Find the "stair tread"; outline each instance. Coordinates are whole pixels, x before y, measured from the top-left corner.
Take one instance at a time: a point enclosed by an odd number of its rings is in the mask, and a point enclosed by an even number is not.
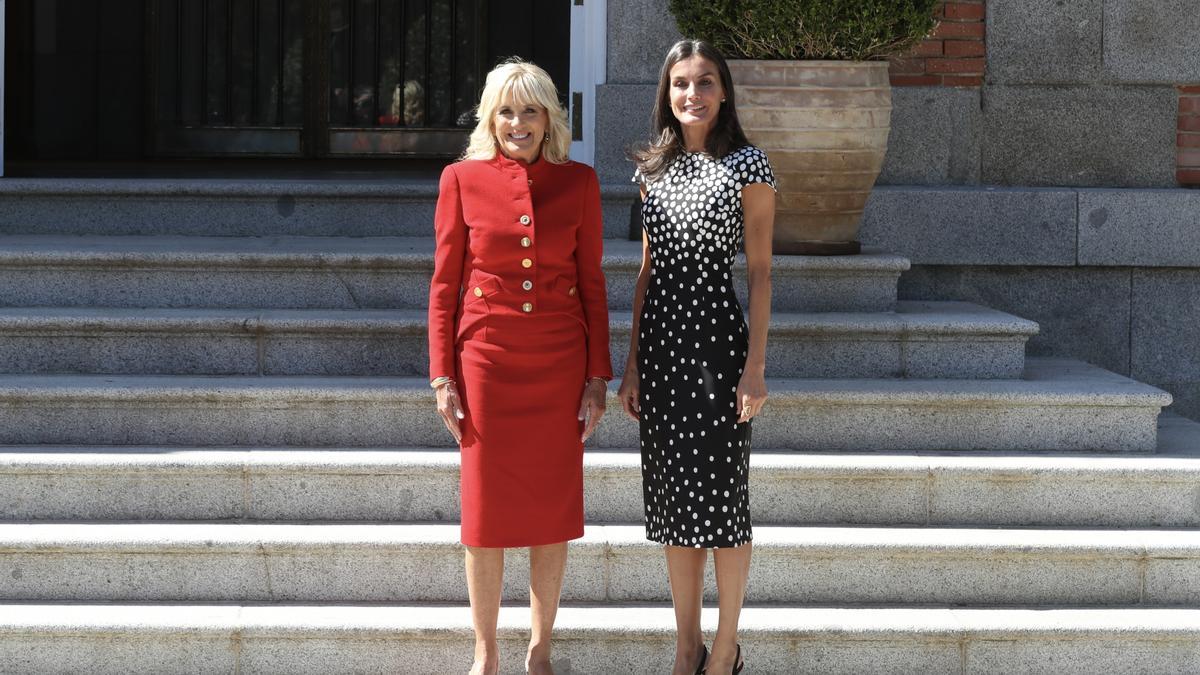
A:
[[[768,388],[777,404],[913,404],[1076,405],[1169,405],[1172,396],[1157,388],[1077,360],[1045,357],[1028,359],[1023,380],[999,380],[768,378]],[[69,397],[153,398],[158,397],[189,398],[198,396],[242,398],[246,396],[307,395],[318,397],[428,398],[430,394],[425,377],[280,376],[104,375],[52,375],[0,374],[0,397],[26,396]],[[617,389],[610,385],[610,396]]]
[[[471,633],[469,611],[465,605],[425,604],[357,604],[153,603],[2,603],[0,610],[0,634],[29,634],[180,633],[287,637],[321,637],[418,632],[427,636],[463,637]],[[1126,636],[1189,640],[1200,639],[1200,609],[1107,607],[1103,608],[988,608],[808,606],[749,606],[741,611],[738,633],[746,639],[787,639],[799,636],[853,639],[969,636],[973,638],[1111,636],[1114,632]],[[628,637],[675,634],[674,612],[667,603],[583,605],[565,603],[558,612],[554,630],[560,638],[600,635]],[[528,633],[529,607],[517,604],[501,606],[498,625],[502,635]],[[705,606],[701,624],[707,632],[716,629],[717,608]]]
[[[31,195],[88,197],[103,196],[149,196],[181,200],[201,196],[226,197],[253,196],[299,196],[349,198],[370,196],[391,197],[418,197],[437,198],[438,180],[436,173],[423,177],[387,175],[380,176],[367,173],[357,173],[351,176],[315,178],[246,177],[242,178],[183,177],[161,178],[134,177],[130,178],[6,178],[0,185],[0,197],[27,197]]]
[[[271,261],[299,258],[320,260],[355,259],[406,260],[431,262],[435,246],[433,237],[339,237],[297,236],[215,237],[175,235],[0,235],[0,262],[7,264],[22,263],[27,264],[65,262],[116,262],[167,263],[195,260],[206,263]]]
[[[78,328],[118,330],[189,328],[257,328],[352,327],[381,329],[424,328],[427,323],[427,309],[308,309],[66,307],[0,307],[0,330],[44,330],[58,328]],[[823,334],[861,333],[867,334],[992,335],[1030,336],[1038,332],[1037,323],[968,302],[952,301],[900,301],[895,312],[773,312],[771,331]],[[624,312],[615,312],[611,322],[614,328],[629,330],[632,319]]]
[[[19,235],[0,235],[0,264],[105,263],[119,262],[166,265],[195,262],[213,265],[228,264],[264,264],[291,260],[364,263],[375,261],[381,263],[431,266],[435,243],[433,237],[256,236],[116,235]],[[774,256],[772,264],[774,269],[783,271],[900,273],[909,269],[909,261],[902,256],[868,248],[864,253],[852,256]],[[604,243],[605,261],[608,266],[628,268],[641,264],[641,242],[607,238]]]
[[[127,523],[62,522],[0,523],[0,551],[9,552],[126,552],[268,553],[274,550],[313,549],[437,548],[449,552],[459,552],[459,525],[455,523],[206,522],[172,521]],[[754,528],[754,546],[761,556],[776,551],[885,551],[890,555],[1043,555],[1194,558],[1200,555],[1200,529],[1145,529],[1026,527],[1019,528],[963,527],[761,525]],[[659,549],[659,544],[647,541],[641,524],[587,524],[583,538],[571,542],[574,548]]]
[[[810,452],[755,447],[749,462],[755,471],[868,475],[926,474],[932,471],[976,472],[981,473],[1021,471],[1092,474],[1131,478],[1153,478],[1200,471],[1200,423],[1169,413],[1161,414],[1158,427],[1158,448],[1153,452],[1062,453],[981,450],[896,453]],[[224,470],[337,472],[342,473],[405,473],[430,469],[457,469],[459,462],[458,448],[409,447],[341,448],[118,446],[0,445],[0,473],[48,472],[74,470],[122,472],[132,470],[220,471]],[[584,455],[584,467],[597,470],[640,470],[640,452],[637,448],[611,449],[588,448]]]

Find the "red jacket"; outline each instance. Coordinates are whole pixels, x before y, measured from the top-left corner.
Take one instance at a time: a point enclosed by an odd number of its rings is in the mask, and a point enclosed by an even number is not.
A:
[[[429,325],[430,378],[455,375],[455,344],[479,312],[536,318],[548,314],[565,314],[579,319],[587,333],[587,376],[612,379],[605,277],[602,268],[602,221],[598,180],[592,168],[580,163],[551,164],[543,158],[529,165],[500,156],[492,160],[466,160],[447,166],[441,176],[435,220],[436,240],[435,266],[430,290]],[[475,297],[486,298],[485,303],[471,303]]]

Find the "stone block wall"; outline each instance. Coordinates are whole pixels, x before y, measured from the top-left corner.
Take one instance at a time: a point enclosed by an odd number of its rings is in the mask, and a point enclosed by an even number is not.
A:
[[[974,300],[1042,323],[1042,334],[1030,342],[1030,353],[1078,357],[1169,390],[1176,398],[1175,411],[1200,420],[1200,189],[1200,157],[1200,9],[1194,0],[981,0],[944,3],[941,27],[909,55],[892,63],[893,109],[888,155],[864,221],[862,241],[912,257],[914,268],[900,281],[903,298]],[[646,139],[660,61],[679,33],[662,0],[624,0],[608,4],[608,82],[598,91],[596,164],[603,181],[627,185],[632,169],[623,152],[632,143]]]
[[[1200,88],[1200,50],[1200,9],[1191,0],[989,0],[985,3],[946,2],[941,27],[910,56],[894,60],[892,68],[894,89],[893,140],[881,184],[931,184],[1156,188],[1200,185],[1200,135]],[[978,170],[929,171],[929,153],[937,158],[954,155],[978,156]],[[926,117],[929,110],[972,105],[980,112],[973,119],[960,113],[952,123]],[[980,48],[955,36],[969,29],[983,44],[982,58],[948,58],[947,49],[963,52]],[[976,69],[980,74],[976,80],[933,80],[931,70]],[[976,85],[977,98],[949,91],[942,85]],[[926,69],[920,76],[913,71],[920,65]],[[935,65],[940,58],[955,65]]]
[[[909,256],[914,266],[900,278],[900,298],[973,301],[1039,322],[1042,331],[1027,344],[1030,355],[1077,357],[1165,389],[1175,396],[1174,412],[1200,420],[1200,190],[1163,189],[1153,190],[1078,188],[879,186],[872,195],[861,231],[863,242]]]

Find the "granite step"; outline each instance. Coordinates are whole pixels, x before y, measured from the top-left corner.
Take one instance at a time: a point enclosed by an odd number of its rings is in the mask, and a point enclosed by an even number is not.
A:
[[[102,307],[264,308],[426,308],[434,247],[432,237],[379,236],[375,237],[297,236],[249,237],[0,235],[0,306],[21,307],[97,306]],[[895,308],[899,275],[910,267],[905,257],[869,250],[862,255],[822,257],[778,256],[773,259],[773,309],[783,312],[838,311],[863,312],[891,311]],[[605,242],[610,307],[616,312],[629,309],[641,257],[639,242],[611,240]],[[737,264],[735,288],[745,298],[743,263]]]
[[[1025,342],[1039,331],[1037,323],[971,303],[899,301],[894,312],[774,312],[771,319],[767,377],[814,378],[856,378],[999,379],[1021,377],[1024,368]],[[631,318],[620,314],[612,321],[614,373],[622,373],[630,344]]]
[[[436,673],[463,672],[470,666],[472,635],[467,607],[430,605],[92,604],[56,604],[0,603],[0,660],[29,674],[87,672],[97,675],[124,675],[130,672],[200,675],[237,672],[306,675],[339,672]],[[1023,673],[1074,675],[1193,672],[1200,659],[1200,609],[1070,609],[775,607],[749,606],[741,614],[739,636],[749,672],[790,674],[949,673],[960,675]],[[557,672],[580,674],[621,672],[644,675],[669,671],[674,641],[674,618],[669,605],[653,604],[567,605],[561,608],[556,619],[553,664]],[[522,672],[528,633],[528,607],[513,605],[500,608],[499,627],[503,674]],[[705,607],[701,623],[709,641],[716,629],[717,609]]]
[[[751,503],[755,525],[865,524],[870,525],[1110,527],[1200,527],[1200,423],[1165,413],[1159,420],[1158,447],[1154,453],[1077,454],[999,453],[815,454],[755,448],[751,458]],[[12,446],[0,448],[0,521],[233,520],[383,522],[456,522],[459,517],[458,451],[446,448],[260,448]],[[585,514],[591,524],[634,523],[642,518],[640,456],[636,450],[591,450],[584,457]]]
[[[0,308],[0,372],[25,373],[343,375],[426,375],[428,360],[426,311],[418,309],[366,310],[143,309],[86,307],[36,308]],[[1016,378],[1023,372],[1025,341],[1038,330],[1036,324],[993,310],[962,302],[902,302],[895,313],[776,313],[772,318],[772,345],[768,377]],[[622,372],[629,341],[630,319],[626,316],[613,319],[614,372]]]
[[[101,601],[422,602],[466,603],[462,548],[457,524],[67,523],[0,524],[0,599],[11,601]],[[1200,603],[1200,534],[1197,530],[1011,529],[757,526],[747,602],[803,604],[1158,606],[1194,606]],[[573,542],[563,592],[563,600],[578,602],[670,601],[660,544],[647,541],[640,525],[588,525],[583,538]],[[504,599],[524,602],[528,597],[528,561],[524,548],[507,554]],[[710,570],[705,597],[716,599]]]
[[[434,411],[433,394],[424,378],[264,376],[0,375],[0,444],[261,446],[266,445],[338,447],[428,446],[447,447],[452,441]],[[769,448],[824,451],[991,450],[1154,451],[1158,412],[1172,400],[1168,393],[1093,366],[1068,359],[1030,359],[1021,380],[813,379],[769,379],[770,401],[753,428],[756,445]],[[637,444],[637,424],[625,415],[613,414],[606,418],[591,441],[596,447],[627,448]],[[610,386],[609,408],[617,412],[616,386]]]
[[[377,178],[369,176],[354,176],[344,180],[224,179],[110,179],[6,178],[0,185],[0,233],[13,234],[147,235],[254,236],[306,235],[311,236],[427,236],[431,233],[438,191],[438,170],[431,170],[427,176]],[[638,194],[633,185],[604,185],[601,190],[606,236],[628,238],[631,207]]]

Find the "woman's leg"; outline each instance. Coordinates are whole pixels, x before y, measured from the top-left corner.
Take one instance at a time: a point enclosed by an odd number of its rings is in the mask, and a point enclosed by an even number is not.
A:
[[[702,652],[703,640],[700,621],[703,598],[704,569],[707,558],[707,549],[671,546],[665,547],[669,579],[677,627],[677,641],[673,675],[693,675],[697,666]]]
[[[499,653],[497,639],[497,626],[501,595],[504,561],[504,549],[466,546],[466,575],[476,641],[474,660],[470,675],[493,675],[499,671]]]
[[[737,656],[737,630],[750,568],[752,545],[747,543],[738,547],[714,549],[714,560],[718,593],[719,615],[718,628],[711,651],[709,673],[730,673],[734,667]]]
[[[552,673],[550,663],[552,630],[558,608],[567,557],[567,542],[529,547],[530,565],[531,638],[526,659],[527,670],[531,673]]]

